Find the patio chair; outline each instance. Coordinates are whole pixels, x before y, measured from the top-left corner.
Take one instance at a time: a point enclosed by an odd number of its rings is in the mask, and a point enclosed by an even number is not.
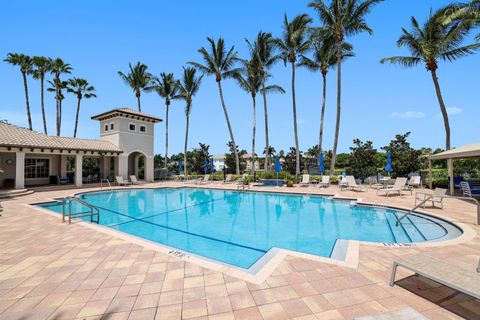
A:
[[[60,185],[64,184],[68,184],[69,182],[69,181],[68,177],[65,177],[57,176],[57,184],[61,184]]]
[[[123,186],[131,185],[131,182],[127,180],[126,182],[122,176],[116,176],[116,182],[118,186],[124,185]]]
[[[471,198],[473,196],[477,197],[480,196],[480,189],[472,189],[469,182],[464,181],[460,183],[460,187],[462,191],[463,195],[463,196]]]
[[[85,183],[91,183],[92,177],[92,176],[93,175],[89,174],[85,177],[83,177],[82,182]]]
[[[250,189],[250,184],[248,180],[248,174],[243,174],[242,178],[238,179],[237,182],[237,190],[242,189]]]
[[[383,187],[384,185],[378,182],[378,180],[376,176],[372,176],[368,178],[369,187],[373,189],[378,189]]]
[[[446,194],[447,190],[448,189],[441,188],[437,188],[431,193],[421,192],[417,192],[415,195],[415,206],[423,201],[423,208],[427,207],[426,206],[426,203],[431,201],[433,207],[435,207],[435,203],[436,203],[440,204],[440,208],[444,209],[443,208],[443,200]]]
[[[91,179],[91,181],[96,183],[97,182],[99,181],[99,176],[98,174],[94,174]]]
[[[233,182],[232,179],[232,174],[227,174],[227,175],[224,181],[223,182],[223,183],[228,184]]]
[[[310,183],[310,175],[308,174],[303,174],[302,177],[302,181],[297,185],[300,186],[308,186]]]
[[[388,197],[390,193],[398,193],[399,197],[400,195],[401,197],[402,191],[406,190],[405,187],[406,187],[407,179],[408,178],[396,178],[395,181],[394,185],[391,187],[382,188],[377,190],[377,194],[378,196],[380,192],[384,192],[386,197]]]
[[[359,185],[357,184],[354,176],[346,176],[346,180],[348,184],[347,190],[357,191],[366,191],[366,190],[365,186]]]
[[[205,174],[204,177],[199,178],[195,180],[194,181],[195,184],[205,184],[210,183],[210,174]]]
[[[135,185],[143,184],[146,182],[142,181],[137,180],[137,179],[135,175],[130,175],[129,177],[132,184]]]
[[[480,275],[479,271],[480,267],[480,260],[476,271],[463,269],[456,265],[452,265],[444,260],[437,259],[427,255],[419,254],[393,261],[391,277],[390,282],[390,286],[394,286],[397,267],[402,267],[424,277],[432,280],[455,290],[466,294],[480,300]]]
[[[343,190],[343,189],[348,187],[348,183],[346,177],[342,176],[344,175],[339,175],[337,178],[339,188],[342,190]]]
[[[321,181],[320,181],[318,186],[320,187],[318,188],[324,187],[326,188],[330,186],[330,176],[326,175],[324,176],[322,176]]]
[[[419,176],[412,176],[409,180],[407,184],[409,188],[417,188],[421,187],[421,177]]]

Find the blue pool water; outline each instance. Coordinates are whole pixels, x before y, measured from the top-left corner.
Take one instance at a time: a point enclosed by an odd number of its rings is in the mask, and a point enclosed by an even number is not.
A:
[[[461,234],[460,230],[445,221],[415,214],[403,220],[399,226],[395,226],[396,216],[401,216],[403,212],[367,206],[353,205],[348,201],[332,200],[327,197],[257,192],[243,192],[190,188],[160,188],[158,189],[127,189],[118,191],[89,193],[79,195],[83,200],[100,209],[100,224],[123,232],[242,268],[249,268],[271,248],[276,247],[328,257],[331,255],[337,239],[392,243],[406,243],[430,241],[456,237]],[[39,206],[61,213],[62,208],[60,203],[46,203]],[[79,203],[73,203],[73,212],[87,211]]]

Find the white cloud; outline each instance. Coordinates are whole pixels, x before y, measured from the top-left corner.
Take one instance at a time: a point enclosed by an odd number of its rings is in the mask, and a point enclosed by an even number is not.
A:
[[[407,120],[425,118],[426,116],[426,114],[422,112],[416,111],[406,111],[404,112],[393,112],[389,114],[390,117],[402,119]]]
[[[447,108],[447,111],[448,115],[456,115],[462,113],[462,108],[456,107],[451,107]]]

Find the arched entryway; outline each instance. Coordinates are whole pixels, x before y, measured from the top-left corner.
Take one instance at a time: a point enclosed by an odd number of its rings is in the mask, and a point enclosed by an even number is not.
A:
[[[135,151],[131,153],[130,153],[128,157],[128,175],[134,175],[139,179],[145,179],[145,154],[139,151]]]

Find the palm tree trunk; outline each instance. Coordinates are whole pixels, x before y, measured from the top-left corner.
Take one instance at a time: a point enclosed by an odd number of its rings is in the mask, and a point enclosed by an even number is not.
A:
[[[240,174],[239,156],[238,155],[237,146],[235,142],[233,132],[229,118],[227,109],[224,100],[223,93],[220,81],[217,81],[220,97],[222,106],[227,124],[230,136],[231,141],[233,145],[236,164],[236,175]]]
[[[47,136],[48,133],[47,126],[45,109],[44,100],[44,79],[43,74],[40,79],[41,89],[41,107],[43,120],[44,132]]]
[[[295,89],[295,62],[292,62],[292,98],[293,114],[294,130],[294,134],[296,153],[296,175],[297,177],[300,173],[300,155],[298,139],[297,120],[296,108]]]
[[[169,106],[170,105],[166,104],[166,110],[165,127],[166,131],[165,136],[166,140],[165,141],[165,168],[167,168],[168,158],[168,123],[169,117],[168,119],[169,113]]]
[[[270,169],[270,155],[268,151],[269,151],[269,141],[268,122],[268,118],[267,101],[265,89],[265,79],[266,78],[262,77],[262,89],[263,97],[264,111],[265,131],[266,146],[265,149],[265,165],[264,170],[267,171]]]
[[[22,72],[23,82],[24,82],[24,86],[26,101],[27,118],[28,120],[29,130],[33,130],[31,115],[30,111],[29,98],[27,80],[26,73],[24,72]]]
[[[59,136],[60,134],[59,120],[60,116],[60,109],[59,104],[60,104],[58,96],[56,98],[56,135]]]
[[[140,94],[137,94],[137,101],[138,107],[138,111],[141,112],[141,103]]]
[[[334,143],[333,147],[332,154],[330,169],[330,177],[332,177],[334,173],[335,167],[337,149],[340,125],[341,111],[341,69],[342,57],[341,44],[337,44],[337,112],[335,132]]]
[[[61,133],[61,128],[62,112],[62,103],[63,99],[60,99],[59,102],[59,118],[58,123],[59,121],[58,125],[59,129],[58,128],[59,132],[58,134],[60,137]]]
[[[450,142],[450,128],[449,124],[448,113],[443,100],[440,87],[436,73],[436,70],[431,70],[431,73],[432,77],[435,87],[437,97],[440,107],[444,122],[446,138],[446,150],[450,150],[451,147]]]
[[[253,121],[252,138],[252,150],[251,165],[251,169],[253,175],[255,171],[255,153],[256,133],[256,100],[255,96],[252,96],[253,110],[253,116],[252,123]]]
[[[320,119],[319,139],[319,156],[323,149],[323,134],[324,118],[326,103],[326,74],[322,74],[323,80],[323,86],[322,105]]]
[[[186,119],[186,128],[185,135],[184,152],[184,166],[185,178],[187,175],[187,154],[188,142],[189,124],[189,114],[187,114]]]
[[[75,122],[74,131],[73,137],[75,138],[77,133],[78,121],[79,114],[80,110],[81,99],[79,98],[78,98],[76,114]]]

